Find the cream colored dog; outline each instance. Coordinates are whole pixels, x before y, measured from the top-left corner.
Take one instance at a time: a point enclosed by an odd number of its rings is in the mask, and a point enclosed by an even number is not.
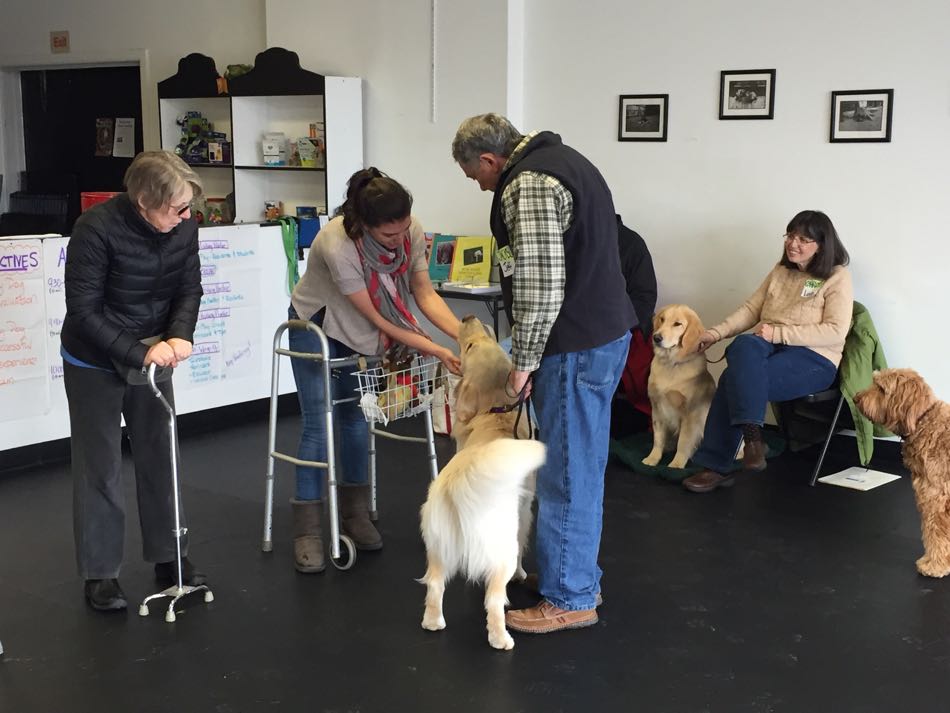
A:
[[[653,323],[653,357],[648,383],[648,393],[652,407],[653,449],[642,461],[645,465],[654,466],[658,464],[667,448],[676,438],[676,452],[668,467],[683,469],[700,444],[709,408],[716,388],[704,355],[697,351],[698,340],[704,328],[696,312],[684,305],[674,304],[663,308],[655,315]]]
[[[916,561],[917,570],[923,575],[942,578],[950,573],[950,458],[947,448],[950,443],[950,405],[937,399],[932,390],[915,371],[908,369],[886,369],[874,373],[872,386],[856,395],[854,400],[859,410],[872,421],[903,437],[902,453],[905,466],[910,470],[916,502],[920,516],[924,555]]]
[[[538,441],[528,440],[530,434],[526,418],[520,419],[518,439],[512,438],[518,417],[515,411],[491,412],[514,402],[504,391],[512,363],[485,327],[472,316],[462,321],[459,338],[463,376],[456,391],[456,420],[453,432],[458,451],[430,486],[427,500],[421,510],[421,529],[427,555],[427,571],[421,580],[427,587],[422,628],[435,631],[446,627],[442,606],[445,584],[457,573],[486,585],[485,604],[489,644],[496,649],[512,649],[515,643],[505,627],[506,585],[512,578],[525,579],[520,560],[530,529],[535,472],[545,460],[545,447]]]

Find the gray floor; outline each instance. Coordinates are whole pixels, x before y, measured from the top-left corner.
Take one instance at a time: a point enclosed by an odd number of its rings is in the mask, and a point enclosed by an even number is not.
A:
[[[0,476],[0,637],[7,651],[0,661],[0,709],[3,713],[113,711],[492,711],[670,711],[885,711],[946,712],[950,681],[950,582],[920,578],[912,566],[921,549],[913,495],[907,478],[867,493],[806,484],[815,453],[781,456],[764,474],[748,477],[731,490],[700,497],[612,464],[608,472],[602,563],[605,573],[600,624],[590,629],[538,637],[517,635],[514,652],[494,652],[486,643],[480,590],[456,581],[446,591],[447,631],[432,634],[419,628],[424,588],[413,580],[425,570],[417,514],[427,484],[420,447],[385,443],[381,455],[381,553],[362,554],[351,571],[302,577],[291,569],[288,500],[292,479],[281,471],[274,553],[261,554],[260,539],[266,423],[257,420],[216,432],[183,437],[184,496],[191,522],[194,560],[209,573],[217,601],[187,603],[175,624],[166,624],[159,613],[103,615],[85,608],[73,565],[68,467],[48,466]],[[134,601],[153,590],[150,568],[141,561],[135,514],[129,517],[123,586]],[[853,442],[839,438],[829,467],[853,461]],[[282,421],[281,442],[290,449],[298,422],[292,416]],[[515,606],[532,603],[530,594],[513,585],[509,593]],[[891,447],[881,469],[900,468]]]

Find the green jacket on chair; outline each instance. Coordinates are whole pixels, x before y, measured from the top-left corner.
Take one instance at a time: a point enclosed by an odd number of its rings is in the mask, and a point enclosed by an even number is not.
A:
[[[871,459],[873,452],[873,438],[891,436],[891,433],[879,426],[872,424],[854,405],[854,395],[871,385],[873,371],[888,368],[881,343],[868,310],[861,303],[854,301],[852,323],[847,336],[839,369],[839,387],[849,406],[855,426],[858,451],[861,464],[866,466]]]

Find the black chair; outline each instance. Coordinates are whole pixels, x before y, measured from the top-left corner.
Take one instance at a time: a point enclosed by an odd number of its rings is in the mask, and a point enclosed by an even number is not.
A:
[[[819,421],[823,422],[827,413],[820,405],[836,402],[834,412],[816,465],[809,484],[813,487],[816,483],[832,438],[836,433],[845,399],[843,393],[838,389],[837,380],[830,388],[788,401],[775,403],[778,420],[787,444],[790,449],[792,441],[790,423],[793,417],[800,416],[805,418],[812,422]]]

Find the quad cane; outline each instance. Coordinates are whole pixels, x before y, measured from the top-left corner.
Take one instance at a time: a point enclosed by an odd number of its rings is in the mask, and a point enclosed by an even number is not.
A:
[[[174,507],[174,530],[176,545],[176,561],[177,583],[158,593],[152,594],[144,599],[139,608],[139,616],[149,616],[148,602],[162,597],[171,597],[164,619],[169,623],[177,621],[174,606],[182,597],[200,591],[204,591],[204,602],[210,602],[214,600],[213,592],[205,585],[193,586],[183,585],[182,576],[181,538],[186,534],[188,528],[183,528],[180,523],[179,491],[177,465],[177,438],[176,419],[174,410],[162,394],[155,381],[156,364],[152,363],[148,368],[147,375],[149,385],[153,393],[161,402],[168,414],[168,424],[170,436],[170,449]]]

